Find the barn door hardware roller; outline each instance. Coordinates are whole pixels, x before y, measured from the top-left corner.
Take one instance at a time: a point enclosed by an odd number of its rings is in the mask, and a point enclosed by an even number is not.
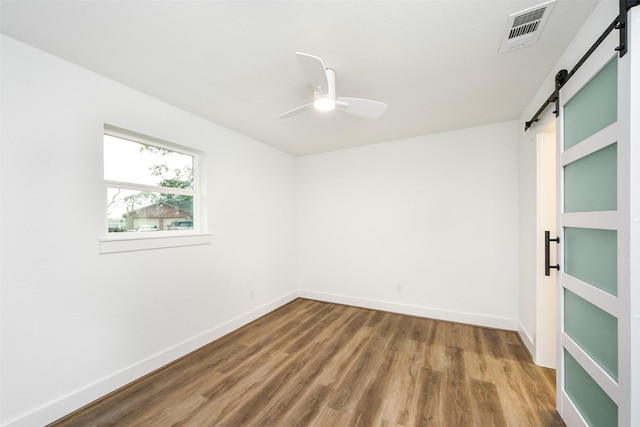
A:
[[[525,132],[535,123],[550,104],[555,103],[557,108],[554,112],[557,116],[559,112],[559,100],[558,98],[559,90],[575,73],[614,29],[619,31],[619,46],[615,49],[618,53],[620,58],[628,52],[627,33],[627,14],[630,9],[639,5],[640,0],[619,0],[619,14],[585,54],[572,69],[571,71],[561,70],[556,77],[556,86],[553,93],[548,97],[530,121],[525,122]]]

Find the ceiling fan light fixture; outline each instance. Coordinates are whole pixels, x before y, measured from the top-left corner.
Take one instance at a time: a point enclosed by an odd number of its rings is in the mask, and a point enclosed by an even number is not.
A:
[[[334,70],[330,68],[326,68],[323,62],[320,58],[300,52],[296,52],[296,56],[301,67],[309,82],[313,88],[313,101],[279,115],[276,119],[291,117],[312,108],[318,111],[331,111],[339,107],[340,110],[346,113],[370,119],[377,119],[381,117],[388,107],[386,103],[367,99],[346,97],[336,97],[336,74]]]
[[[335,99],[328,96],[319,96],[314,99],[313,104],[314,108],[319,111],[330,111],[335,109],[336,103]]]

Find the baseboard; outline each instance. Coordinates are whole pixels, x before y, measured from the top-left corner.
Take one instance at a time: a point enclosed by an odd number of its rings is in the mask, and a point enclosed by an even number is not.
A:
[[[479,314],[437,309],[430,307],[399,303],[380,300],[376,300],[329,293],[320,292],[308,290],[300,290],[298,295],[302,298],[306,298],[321,301],[386,311],[403,314],[461,323],[506,330],[516,331],[518,326],[517,319],[506,318]]]
[[[517,331],[521,339],[528,351],[533,361],[535,359],[534,354],[535,356],[535,347],[533,339],[531,335],[519,321]]]
[[[284,305],[298,297],[298,291],[294,291],[222,324],[212,329],[176,345],[111,375],[86,386],[17,418],[7,422],[4,426],[9,427],[16,427],[40,425],[45,425],[57,420],[134,381],[154,371],[235,330]]]

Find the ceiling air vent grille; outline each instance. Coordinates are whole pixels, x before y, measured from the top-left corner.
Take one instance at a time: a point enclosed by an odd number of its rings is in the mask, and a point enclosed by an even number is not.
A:
[[[502,41],[499,52],[505,52],[517,48],[532,44],[536,42],[554,4],[555,0],[548,2],[511,15],[508,21],[506,34]]]
[[[527,13],[523,15],[517,16],[510,31],[508,39],[510,39],[534,32],[538,28],[540,21],[544,14],[546,8],[543,8]]]

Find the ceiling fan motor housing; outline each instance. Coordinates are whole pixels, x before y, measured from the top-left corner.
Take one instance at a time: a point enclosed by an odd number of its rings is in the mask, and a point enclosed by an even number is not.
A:
[[[312,102],[301,106],[286,112],[275,118],[287,118],[299,114],[312,108],[319,111],[329,111],[333,110],[337,107],[346,113],[371,119],[378,119],[383,115],[387,108],[387,104],[382,102],[359,98],[345,97],[336,98],[336,74],[334,70],[326,67],[321,58],[300,52],[296,52],[296,56],[304,74],[313,88],[314,93]]]
[[[329,111],[334,109],[336,104],[336,91],[335,76],[336,74],[334,70],[327,68],[325,70],[327,78],[327,87],[328,89],[326,95],[320,92],[319,88],[314,89],[314,96],[313,105],[316,110],[325,111]]]

